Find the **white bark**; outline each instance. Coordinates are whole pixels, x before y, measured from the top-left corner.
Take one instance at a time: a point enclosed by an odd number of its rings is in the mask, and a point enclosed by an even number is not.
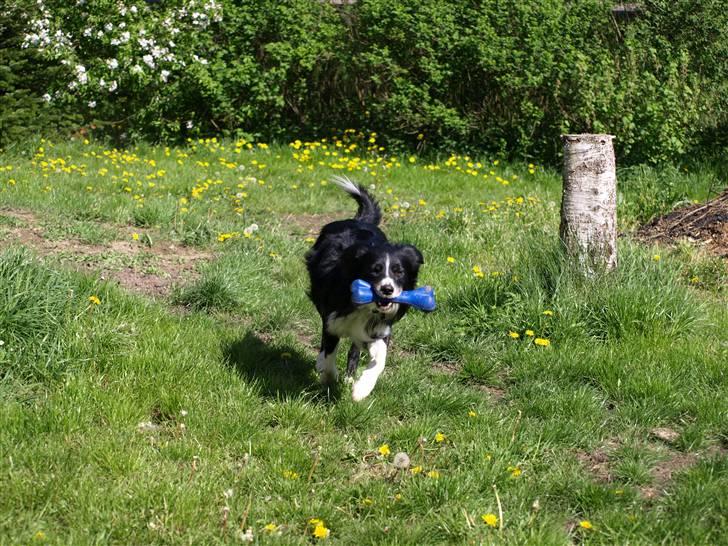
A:
[[[616,183],[615,160],[612,140],[614,136],[603,134],[581,134],[577,135],[562,135],[564,150],[563,189],[561,212],[560,237],[568,253],[577,260],[580,267],[588,274],[614,269],[617,265],[616,194]]]

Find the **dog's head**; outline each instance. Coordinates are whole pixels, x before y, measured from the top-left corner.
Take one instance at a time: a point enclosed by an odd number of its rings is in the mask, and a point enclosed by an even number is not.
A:
[[[382,298],[393,298],[399,296],[402,291],[415,289],[419,268],[424,262],[423,256],[417,248],[411,245],[386,245],[368,246],[363,245],[355,249],[351,270],[352,278],[357,278],[367,281],[371,286],[376,295]]]

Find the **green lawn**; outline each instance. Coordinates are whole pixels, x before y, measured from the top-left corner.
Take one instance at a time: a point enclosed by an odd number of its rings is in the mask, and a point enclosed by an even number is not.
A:
[[[561,174],[538,165],[506,164],[490,158],[445,157],[431,163],[416,157],[391,157],[367,135],[347,134],[344,138],[282,146],[210,141],[170,149],[149,146],[121,152],[94,143],[41,141],[0,154],[0,544],[188,544],[233,543],[309,544],[318,540],[344,544],[654,544],[728,544],[728,266],[683,243],[673,248],[643,246],[628,236],[636,225],[682,201],[705,200],[726,185],[708,171],[639,168],[619,172],[620,267],[604,279],[582,279],[561,257],[557,240]],[[426,257],[420,281],[435,287],[440,308],[433,314],[411,312],[395,329],[388,365],[373,393],[362,403],[352,403],[346,384],[331,393],[319,388],[313,368],[321,326],[308,297],[303,255],[324,222],[353,215],[355,204],[327,180],[342,172],[371,187],[385,209],[385,229],[390,238],[415,243]],[[398,452],[408,453],[410,466],[394,465]]]

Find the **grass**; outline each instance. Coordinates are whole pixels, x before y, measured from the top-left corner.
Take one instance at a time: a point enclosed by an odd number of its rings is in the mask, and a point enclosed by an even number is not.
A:
[[[202,251],[197,276],[182,281],[166,297],[150,299],[71,268],[46,248],[40,257],[13,244],[0,255],[0,543],[117,544],[240,543],[248,529],[258,543],[306,544],[321,540],[344,544],[560,543],[723,543],[728,532],[728,416],[726,263],[688,247],[645,247],[622,237],[618,272],[601,279],[584,279],[561,258],[557,238],[560,176],[547,168],[456,157],[425,165],[417,158],[395,158],[351,133],[345,139],[281,147],[208,141],[177,149],[108,150],[96,144],[38,142],[29,152],[0,155],[0,235],[39,225],[44,239],[91,245],[130,244],[140,252],[113,254],[116,269],[147,267],[138,259],[168,243]],[[398,325],[386,371],[372,395],[361,403],[351,402],[346,385],[323,392],[312,372],[321,325],[305,293],[307,285],[302,257],[323,222],[351,215],[354,203],[326,182],[331,174],[349,170],[382,200],[389,236],[419,245],[426,259],[421,282],[435,286],[440,309],[431,315],[412,312]],[[653,202],[646,198],[661,177],[658,171],[632,170],[621,173],[620,224],[625,230],[683,200],[703,199],[720,189],[712,174],[665,170],[673,188]],[[401,470],[392,463],[397,452],[408,453],[411,466]],[[658,426],[677,433],[669,442],[654,434]],[[493,528],[482,516],[498,517]]]

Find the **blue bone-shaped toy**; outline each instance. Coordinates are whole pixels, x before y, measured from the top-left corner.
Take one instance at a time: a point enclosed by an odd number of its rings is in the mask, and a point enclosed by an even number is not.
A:
[[[379,301],[393,302],[405,304],[427,312],[433,311],[436,307],[435,296],[433,288],[429,286],[420,287],[413,290],[404,291],[398,296],[394,298],[382,298],[375,295],[369,283],[361,279],[357,279],[351,284],[352,300],[356,305],[361,305],[370,303],[376,300]]]

